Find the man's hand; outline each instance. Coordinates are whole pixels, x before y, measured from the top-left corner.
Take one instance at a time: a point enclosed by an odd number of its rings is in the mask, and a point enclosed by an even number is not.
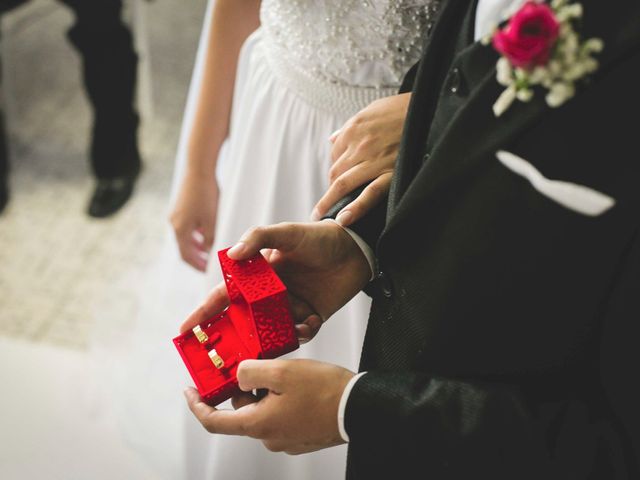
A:
[[[346,195],[365,183],[370,182],[357,199],[342,209],[337,218],[341,225],[347,226],[359,219],[385,197],[389,190],[411,93],[405,93],[376,100],[348,120],[342,128],[331,137],[333,144],[331,155],[333,163],[329,173],[330,187],[314,208],[312,219],[319,219],[336,203]]]
[[[310,452],[344,443],[339,433],[337,415],[339,402],[345,387],[354,373],[336,365],[310,360],[294,359],[290,360],[246,360],[240,363],[237,374],[240,387],[245,393],[232,399],[235,410],[218,410],[202,402],[196,390],[190,387],[185,392],[189,407],[205,429],[212,433],[247,436],[261,440],[270,451],[283,451],[289,454],[298,454]],[[260,400],[250,392],[257,389],[268,389],[268,394]]]
[[[189,316],[180,327],[180,332],[182,333],[204,322],[208,319],[222,312],[229,304],[228,292],[224,280],[212,289],[205,301],[193,312]],[[296,334],[300,343],[305,343],[312,339],[319,331],[323,322],[321,318],[305,303],[289,293],[289,298],[292,315],[295,323]]]
[[[323,322],[344,305],[365,286],[371,275],[370,267],[363,253],[348,233],[334,222],[325,221],[309,223],[284,223],[252,229],[244,235],[240,241],[226,253],[234,260],[245,260],[262,251],[288,289],[294,320],[298,325],[298,334],[304,341],[314,337]],[[229,301],[225,286],[222,282],[214,288],[205,302],[190,315],[180,328],[183,333],[225,309]]]

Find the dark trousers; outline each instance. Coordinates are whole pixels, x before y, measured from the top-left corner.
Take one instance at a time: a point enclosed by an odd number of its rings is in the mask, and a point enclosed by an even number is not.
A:
[[[93,121],[90,158],[94,175],[98,178],[110,178],[137,173],[140,168],[140,158],[137,139],[139,118],[134,106],[138,59],[134,50],[132,34],[122,19],[122,0],[59,0],[74,11],[75,22],[66,35],[81,55],[84,85],[93,110]],[[5,130],[0,117],[0,181],[6,178],[8,169]],[[0,0],[0,13],[4,10],[27,0]]]

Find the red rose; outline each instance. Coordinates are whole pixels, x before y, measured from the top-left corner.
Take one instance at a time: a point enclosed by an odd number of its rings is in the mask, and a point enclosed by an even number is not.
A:
[[[496,32],[493,38],[493,47],[507,58],[514,67],[520,67],[528,70],[536,66],[543,65],[548,62],[552,49],[559,35],[559,24],[551,8],[548,5],[529,0],[510,20],[505,28]]]

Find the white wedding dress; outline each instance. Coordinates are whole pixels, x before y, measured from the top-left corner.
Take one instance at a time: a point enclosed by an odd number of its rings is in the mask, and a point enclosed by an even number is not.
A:
[[[305,1],[282,0],[262,0],[261,27],[245,42],[240,55],[234,94],[230,134],[219,157],[217,174],[221,192],[213,252],[232,245],[252,226],[288,221],[308,221],[313,206],[327,189],[331,145],[327,138],[350,117],[376,99],[396,93],[405,72],[419,59],[423,36],[435,14],[434,1],[344,0]],[[263,479],[321,480],[342,478],[345,471],[346,445],[296,457],[268,452],[259,441],[247,438],[210,435],[198,424],[191,422],[192,431],[187,436],[187,459],[192,479],[238,480]],[[363,293],[326,321],[316,339],[287,356],[318,359],[357,370],[370,302]],[[210,287],[222,280],[218,263],[213,255],[207,276]]]
[[[195,480],[325,480],[345,477],[346,445],[296,457],[267,451],[258,440],[208,434],[188,411],[181,390],[191,382],[171,341],[184,317],[203,299],[208,289],[222,279],[215,251],[233,245],[249,227],[285,221],[308,221],[313,207],[327,189],[330,164],[330,134],[341,127],[347,119],[373,101],[396,93],[406,71],[419,59],[423,38],[434,20],[439,0],[262,0],[261,27],[247,39],[241,51],[236,78],[229,135],[220,152],[216,174],[221,191],[214,247],[206,278],[180,262],[173,235],[168,231],[162,255],[147,284],[134,336],[135,349],[125,363],[130,368],[115,386],[123,392],[117,406],[129,440],[165,478]],[[327,361],[356,371],[368,315],[369,299],[361,293],[325,323],[316,338],[284,358],[302,357]],[[184,115],[171,196],[172,204],[184,171],[187,141],[193,120],[201,78],[209,22],[205,21]],[[206,12],[209,20],[214,0],[210,0]]]

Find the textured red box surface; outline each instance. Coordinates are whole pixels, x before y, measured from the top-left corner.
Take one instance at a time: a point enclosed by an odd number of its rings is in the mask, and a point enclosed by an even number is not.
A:
[[[217,405],[239,391],[236,375],[238,365],[242,360],[275,358],[299,348],[289,304],[286,288],[263,256],[259,254],[247,260],[235,261],[228,258],[226,249],[217,252],[230,300],[230,305],[225,311],[209,319],[200,326],[209,339],[207,343],[200,343],[194,332],[190,330],[176,337],[173,341],[190,373],[203,400],[212,405]],[[209,352],[213,347],[224,361],[224,367],[217,369],[209,356]]]

